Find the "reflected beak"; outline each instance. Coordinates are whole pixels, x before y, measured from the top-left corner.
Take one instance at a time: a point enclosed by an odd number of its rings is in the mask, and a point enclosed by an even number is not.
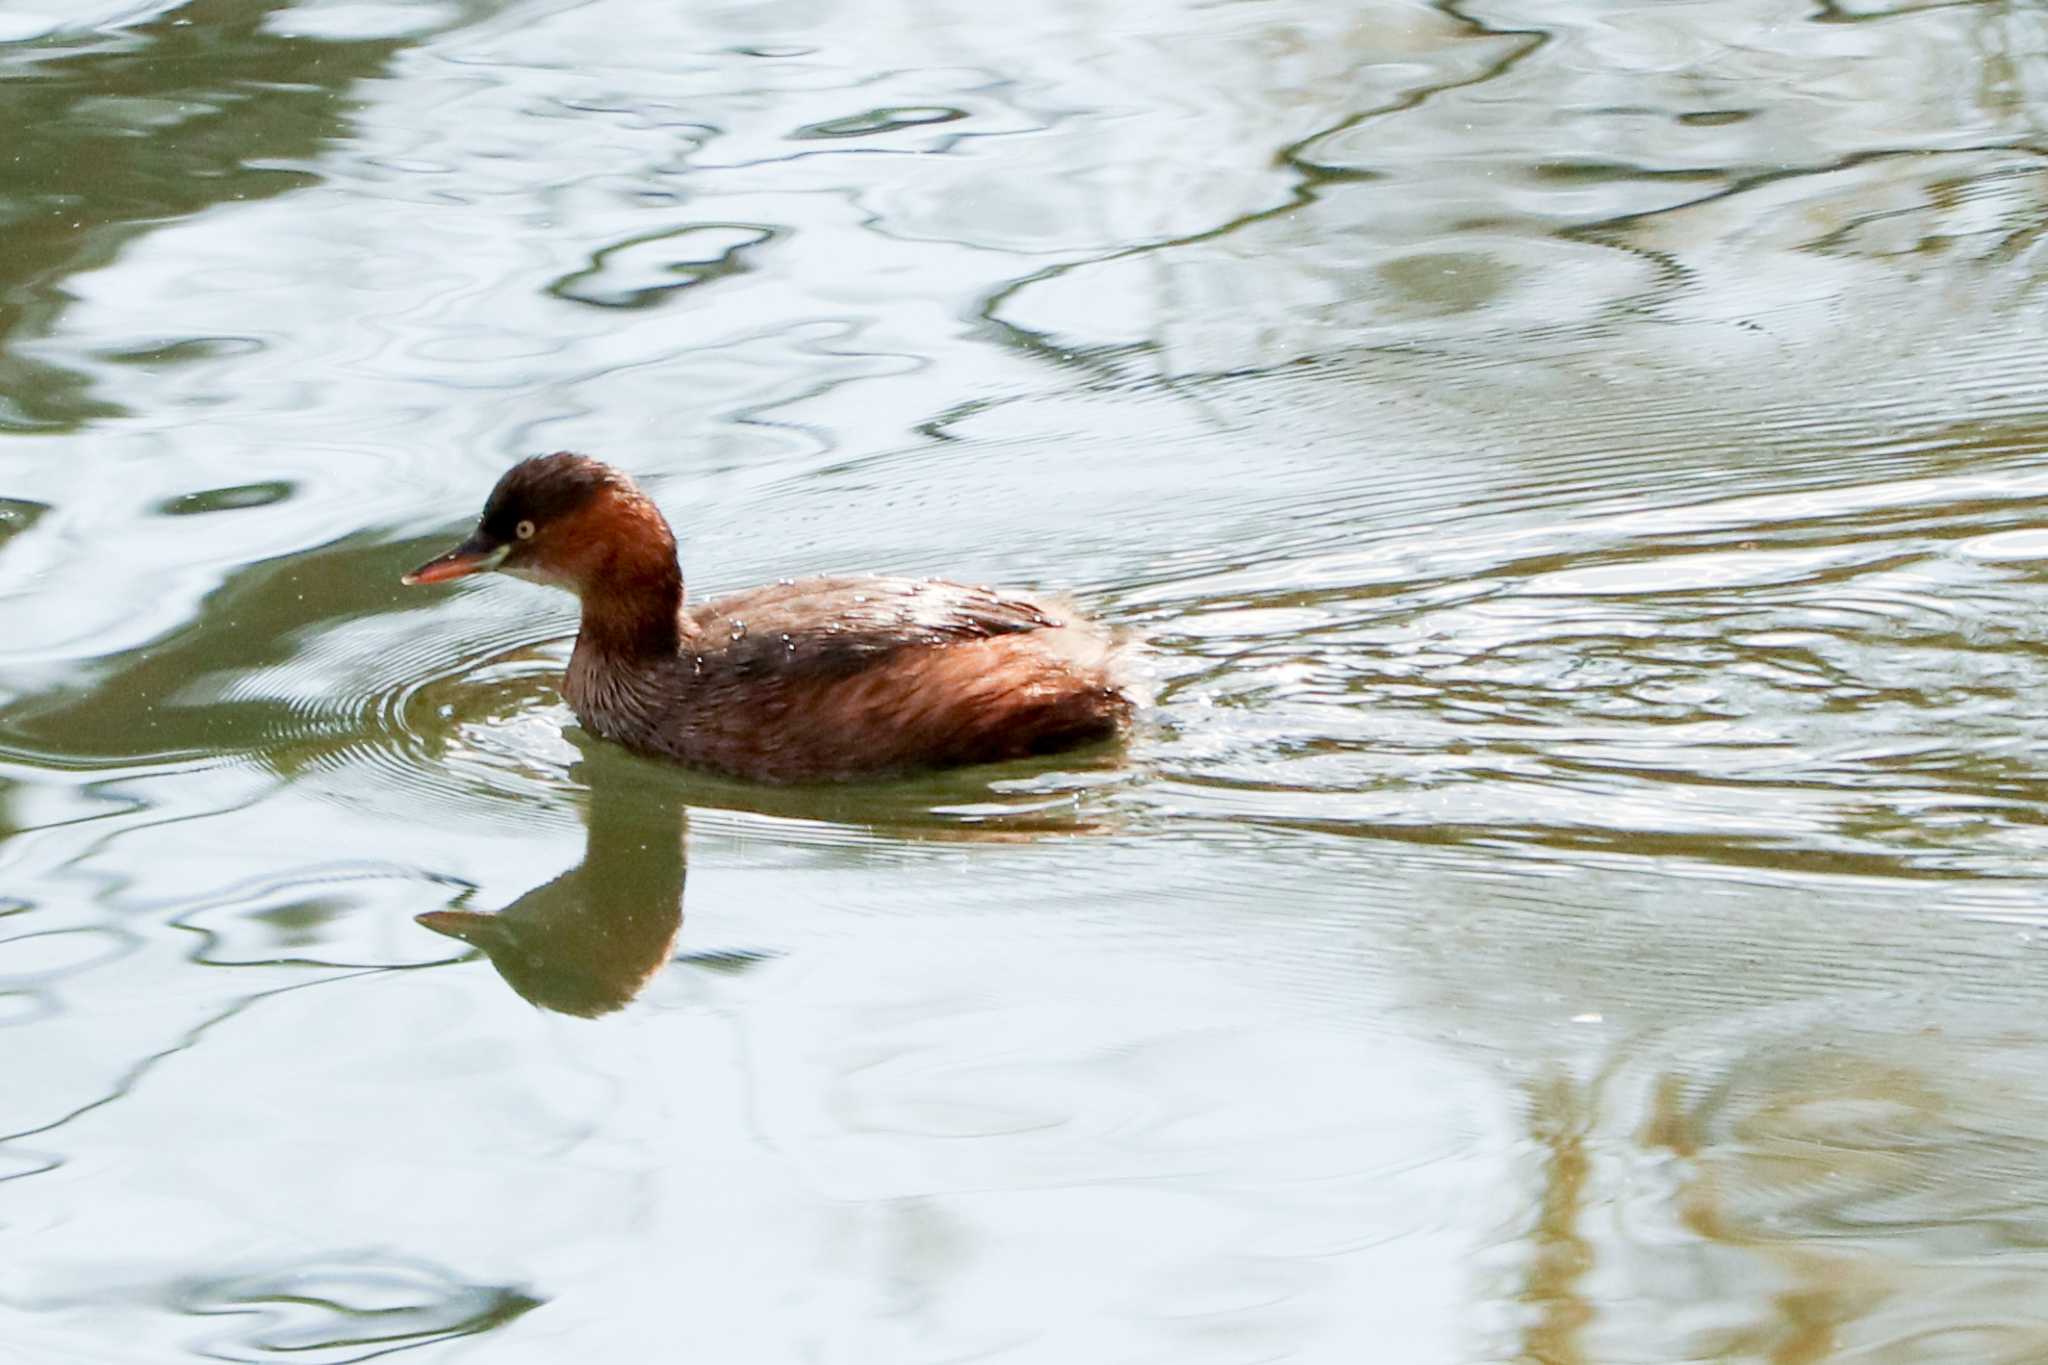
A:
[[[401,582],[409,586],[434,584],[496,569],[512,548],[509,543],[496,543],[479,531],[449,551],[423,564],[402,577]]]
[[[492,914],[457,910],[443,910],[422,913],[415,916],[416,922],[437,933],[469,943],[479,945],[494,933],[496,917]]]

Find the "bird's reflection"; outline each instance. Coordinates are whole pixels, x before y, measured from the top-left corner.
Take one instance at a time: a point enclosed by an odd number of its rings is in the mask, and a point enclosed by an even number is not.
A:
[[[677,787],[657,776],[587,760],[576,770],[589,784],[586,851],[581,865],[532,890],[496,914],[449,908],[416,916],[421,925],[479,948],[513,990],[536,1006],[588,1019],[617,1011],[633,999],[668,961],[682,922],[688,810]]]
[[[587,790],[585,855],[581,864],[493,914],[456,907],[416,915],[419,924],[480,949],[517,994],[541,1008],[587,1018],[613,1013],[628,1004],[671,959],[729,972],[761,961],[762,954],[744,950],[675,955],[681,925],[689,806],[858,831],[891,841],[1001,843],[1101,833],[1111,828],[1075,803],[1034,792],[1008,804],[989,785],[989,774],[938,774],[885,786],[766,788],[681,771],[594,744],[571,771]],[[971,819],[956,813],[971,806]]]

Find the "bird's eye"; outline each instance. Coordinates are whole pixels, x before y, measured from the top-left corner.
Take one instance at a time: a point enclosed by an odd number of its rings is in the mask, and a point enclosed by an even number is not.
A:
[[[516,536],[521,540],[529,540],[535,535],[536,529],[535,523],[529,519],[518,521],[515,530]]]

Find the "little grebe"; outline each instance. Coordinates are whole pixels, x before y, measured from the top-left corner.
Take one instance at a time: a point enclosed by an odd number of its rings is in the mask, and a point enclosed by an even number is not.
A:
[[[1105,629],[1027,598],[948,582],[879,578],[817,578],[762,587],[686,607],[675,539],[660,511],[627,476],[594,459],[564,452],[525,459],[495,486],[472,536],[403,577],[406,584],[433,584],[492,569],[570,590],[582,600],[581,624],[565,680],[565,696],[585,729],[636,751],[745,778],[783,782],[836,779],[1045,753],[1115,736],[1129,720],[1133,705],[1114,672],[1113,646]]]

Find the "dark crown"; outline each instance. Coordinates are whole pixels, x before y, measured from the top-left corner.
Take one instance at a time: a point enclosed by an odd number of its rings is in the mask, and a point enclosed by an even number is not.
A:
[[[526,458],[506,472],[492,491],[481,518],[481,529],[502,540],[512,540],[519,521],[530,520],[540,525],[577,511],[605,491],[638,492],[629,478],[599,461],[567,451]]]

